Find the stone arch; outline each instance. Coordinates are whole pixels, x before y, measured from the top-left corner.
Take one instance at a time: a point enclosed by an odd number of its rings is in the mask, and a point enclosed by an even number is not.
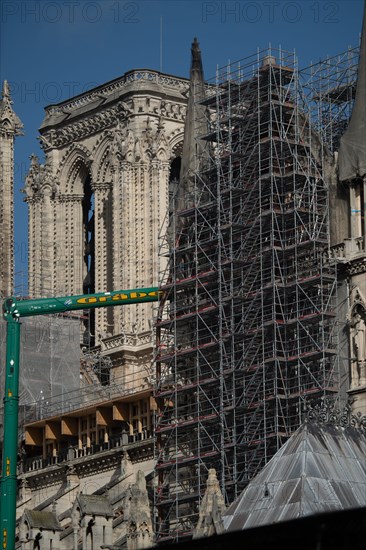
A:
[[[95,180],[99,183],[110,182],[111,180],[110,153],[111,146],[113,141],[113,136],[111,132],[104,132],[93,148],[93,171],[95,176]]]
[[[170,152],[170,156],[169,160],[170,162],[169,185],[169,194],[170,198],[176,195],[178,189],[181,160],[183,145],[184,133],[184,129],[176,129],[168,138],[167,140],[169,144]]]
[[[161,147],[159,147],[156,154],[157,159],[161,162],[166,162],[167,158],[167,152],[165,148]]]
[[[170,165],[170,182],[179,180],[179,176],[181,163],[181,158],[180,156],[176,156],[175,158],[171,160]]]
[[[358,309],[362,309],[366,310],[366,302],[364,297],[359,288],[357,287],[355,290],[354,294],[353,301],[350,312],[350,316],[352,319],[352,316],[355,312]]]
[[[184,130],[182,129],[177,129],[169,136],[168,141],[170,148],[171,154],[170,159],[171,161],[175,159],[177,157],[181,156],[183,147]]]
[[[81,182],[89,173],[91,181],[94,181],[93,166],[92,162],[93,158],[91,153],[85,146],[73,144],[66,152],[60,163],[58,173],[58,179],[60,183],[60,189],[61,193],[70,194],[83,194]]]
[[[1,122],[0,126],[5,129],[7,130],[12,128],[13,126],[9,118],[4,118]]]

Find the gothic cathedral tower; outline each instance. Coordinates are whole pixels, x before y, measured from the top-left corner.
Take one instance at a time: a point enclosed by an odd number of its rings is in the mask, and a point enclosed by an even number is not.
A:
[[[183,136],[188,87],[188,80],[148,70],[133,70],[121,77],[62,103],[47,107],[39,138],[45,153],[45,164],[40,164],[37,157],[33,155],[24,190],[29,208],[29,291],[32,297],[85,294],[115,290],[158,286],[158,235],[168,208],[169,196],[169,181],[178,178]],[[84,343],[101,344],[105,353],[121,353],[127,363],[151,363],[152,323],[152,304],[142,304],[132,308],[104,308],[90,313],[89,324],[84,333]]]

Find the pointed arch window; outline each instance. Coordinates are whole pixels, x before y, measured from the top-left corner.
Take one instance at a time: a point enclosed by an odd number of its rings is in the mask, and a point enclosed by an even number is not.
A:
[[[86,273],[83,282],[83,294],[90,294],[95,292],[95,214],[94,193],[92,188],[90,175],[88,175],[85,180],[84,184],[82,204],[83,229],[84,249],[84,264],[85,268],[84,273]]]

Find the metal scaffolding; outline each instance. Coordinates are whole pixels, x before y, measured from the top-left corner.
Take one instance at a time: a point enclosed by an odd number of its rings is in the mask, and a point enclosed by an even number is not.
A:
[[[156,323],[157,342],[156,349],[157,378],[155,396],[159,406],[156,424],[157,445],[156,458],[157,487],[155,501],[157,514],[156,535],[159,543],[192,535],[209,468],[216,468],[226,502],[231,502],[300,425],[303,399],[337,398],[338,390],[335,265],[329,262],[328,191],[324,167],[332,155],[328,145],[335,143],[335,126],[330,124],[347,118],[347,108],[332,100],[337,94],[320,97],[319,75],[325,75],[318,66],[300,75],[294,55],[283,51],[264,50],[238,63],[218,70],[215,81],[206,85],[205,115],[197,139],[207,145],[197,165],[194,190],[187,194],[185,207],[181,208],[181,200],[170,208],[169,230],[162,239],[161,256],[165,268],[161,275],[161,286],[166,295],[159,305]],[[339,118],[333,117],[338,108]]]
[[[336,56],[330,57],[301,70],[299,74],[300,81],[303,88],[305,101],[304,108],[308,111],[311,118],[313,127],[318,133],[323,143],[333,152],[338,150],[340,139],[347,127],[352,111],[355,96],[359,54],[359,46],[347,50]]]

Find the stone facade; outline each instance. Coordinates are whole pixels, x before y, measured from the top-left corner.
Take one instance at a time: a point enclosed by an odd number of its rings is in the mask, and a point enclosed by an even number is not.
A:
[[[339,265],[340,308],[338,314],[341,323],[342,318],[348,320],[343,333],[346,335],[343,355],[348,359],[349,369],[349,395],[354,412],[364,414],[366,410],[366,255],[366,105],[365,97],[366,93],[366,5],[365,3],[363,20],[355,99],[351,117],[346,131],[341,137],[338,155],[338,187],[342,189],[343,201],[338,191],[338,199],[332,212],[339,215],[341,231],[336,234],[339,239],[333,239],[333,247],[334,255]],[[339,213],[345,213],[341,220]]]
[[[13,110],[8,83],[4,80],[0,105],[0,224],[1,230],[0,235],[0,296],[4,297],[11,295],[13,291],[14,265],[14,141],[16,136],[20,135],[23,125]]]
[[[349,186],[349,196],[348,203],[350,211],[359,210],[356,220],[354,214],[350,216],[351,220],[347,237],[341,242],[333,244],[332,252],[338,264],[338,292],[340,331],[340,348],[339,359],[345,366],[345,374],[341,387],[346,388],[354,413],[366,414],[366,342],[365,338],[366,308],[366,258],[365,235],[361,222],[361,208],[356,208],[353,202],[357,185],[366,187],[362,180],[360,182]],[[343,219],[343,228],[347,232],[348,219]]]

